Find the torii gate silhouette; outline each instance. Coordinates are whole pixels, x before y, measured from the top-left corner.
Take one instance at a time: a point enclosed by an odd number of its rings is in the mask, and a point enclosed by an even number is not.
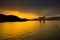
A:
[[[44,17],[39,17],[40,24],[42,20],[44,24],[45,22],[45,20],[46,16],[42,16]]]

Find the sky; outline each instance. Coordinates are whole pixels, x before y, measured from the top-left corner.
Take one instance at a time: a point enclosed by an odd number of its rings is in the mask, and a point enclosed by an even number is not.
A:
[[[32,12],[33,14],[40,15],[51,16],[55,16],[60,15],[60,7],[59,3],[60,5],[60,0],[0,0],[0,11],[3,10],[15,10],[20,11],[20,10],[24,12]]]

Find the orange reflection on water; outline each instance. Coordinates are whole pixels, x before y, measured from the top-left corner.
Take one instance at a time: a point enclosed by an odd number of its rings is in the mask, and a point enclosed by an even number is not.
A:
[[[1,25],[2,31],[0,28],[1,32],[1,36],[4,38],[14,37],[14,36],[23,34],[28,32],[33,33],[34,33],[37,28],[38,24],[37,22],[8,22],[4,23],[0,23],[0,27]]]

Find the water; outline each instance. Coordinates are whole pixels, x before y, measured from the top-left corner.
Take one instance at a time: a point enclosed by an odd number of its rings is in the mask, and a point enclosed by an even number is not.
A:
[[[60,21],[46,21],[45,24],[41,23],[38,21],[28,21],[26,22],[8,22],[0,23],[0,40],[56,40],[60,39]]]

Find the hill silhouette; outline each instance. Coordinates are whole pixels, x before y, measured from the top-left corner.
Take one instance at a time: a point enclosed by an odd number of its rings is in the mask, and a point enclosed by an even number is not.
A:
[[[12,15],[6,15],[0,14],[0,22],[13,22],[17,21],[22,22],[22,21],[26,21],[28,20],[24,18],[20,18],[16,16]]]

